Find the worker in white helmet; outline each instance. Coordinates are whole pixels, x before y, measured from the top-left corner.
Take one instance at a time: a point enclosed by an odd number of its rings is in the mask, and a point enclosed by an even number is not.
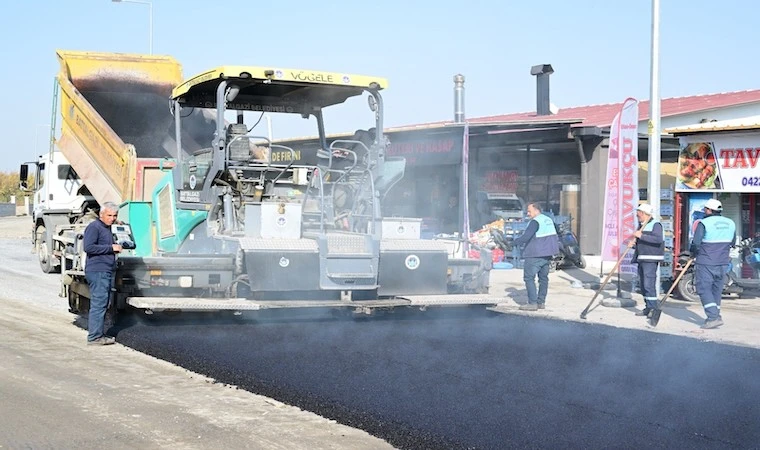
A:
[[[714,198],[708,200],[704,206],[705,218],[700,221],[696,228],[690,249],[695,262],[695,286],[707,317],[701,328],[708,329],[716,328],[723,325],[720,309],[726,268],[730,262],[729,252],[736,239],[736,225],[732,220],[722,216],[722,205],[720,201]]]
[[[664,258],[664,244],[663,227],[654,217],[654,211],[652,206],[646,203],[642,203],[638,207],[636,213],[640,229],[634,233],[635,241],[628,245],[635,245],[635,250],[632,260],[637,266],[640,289],[645,303],[644,310],[636,312],[638,316],[648,317],[657,307],[657,289],[656,284],[658,267]]]

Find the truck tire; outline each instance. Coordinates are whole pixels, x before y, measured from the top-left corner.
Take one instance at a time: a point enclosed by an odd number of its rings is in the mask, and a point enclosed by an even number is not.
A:
[[[69,312],[73,314],[77,314],[77,315],[86,310],[86,308],[83,308],[81,304],[81,296],[73,291],[72,289],[68,289],[68,296]]]
[[[683,275],[683,276],[679,282],[677,288],[678,294],[680,298],[686,301],[693,302],[700,302],[700,298],[696,291],[696,288],[694,282],[694,273],[695,272],[691,271]]]
[[[49,237],[45,225],[41,225],[36,229],[37,237],[37,252],[41,270],[45,273],[52,273],[57,272],[58,267],[54,264],[52,250],[49,246]]]

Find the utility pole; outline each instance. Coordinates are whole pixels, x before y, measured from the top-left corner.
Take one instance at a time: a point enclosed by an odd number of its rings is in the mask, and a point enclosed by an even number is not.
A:
[[[659,8],[660,0],[652,0],[651,49],[650,76],[650,97],[648,131],[648,187],[647,194],[649,203],[653,208],[656,216],[660,217],[660,172],[661,150],[660,94],[659,85],[659,31],[660,25]],[[658,269],[656,280],[656,291],[659,297],[660,289],[660,273]]]

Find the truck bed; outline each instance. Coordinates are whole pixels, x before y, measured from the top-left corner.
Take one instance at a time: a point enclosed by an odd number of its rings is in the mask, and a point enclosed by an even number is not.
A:
[[[98,202],[112,201],[118,203],[130,200],[142,200],[142,195],[149,195],[151,190],[141,183],[154,178],[144,172],[149,168],[162,169],[164,160],[173,158],[174,147],[173,117],[170,112],[169,99],[172,88],[182,81],[181,65],[171,57],[87,52],[57,51],[61,69],[57,78],[61,90],[60,109],[62,117],[61,136],[57,144]]]

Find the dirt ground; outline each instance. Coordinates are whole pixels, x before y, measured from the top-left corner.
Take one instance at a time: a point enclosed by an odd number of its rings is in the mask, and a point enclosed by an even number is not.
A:
[[[30,216],[12,216],[8,217],[0,217],[0,238],[17,238],[22,239],[24,238],[31,239],[32,225],[32,220]]]

